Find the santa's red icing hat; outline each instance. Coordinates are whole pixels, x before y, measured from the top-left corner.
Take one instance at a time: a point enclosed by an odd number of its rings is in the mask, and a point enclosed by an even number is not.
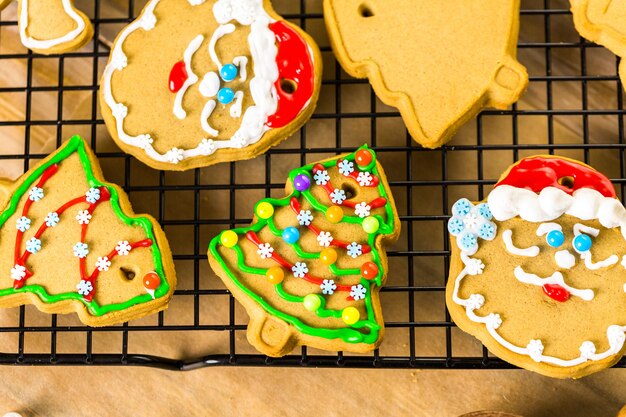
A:
[[[521,160],[510,168],[500,179],[488,197],[489,208],[497,221],[504,221],[517,216],[531,222],[546,222],[554,220],[564,215],[570,215],[583,220],[597,220],[606,228],[622,227],[622,233],[626,240],[626,209],[616,197],[615,189],[609,179],[601,173],[587,165],[567,158],[552,156],[535,156]]]

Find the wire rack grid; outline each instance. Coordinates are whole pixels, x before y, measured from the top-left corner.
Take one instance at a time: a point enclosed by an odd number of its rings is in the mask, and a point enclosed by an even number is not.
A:
[[[150,320],[93,330],[57,315],[47,316],[27,306],[16,309],[14,325],[3,321],[0,332],[9,342],[1,344],[0,364],[43,365],[140,365],[175,370],[188,370],[214,365],[471,369],[496,369],[513,367],[490,354],[477,342],[458,331],[443,304],[449,257],[446,222],[453,198],[469,194],[480,200],[503,168],[525,154],[544,152],[571,155],[592,163],[599,160],[615,161],[609,173],[623,199],[626,182],[623,89],[617,74],[618,58],[575,34],[566,2],[551,0],[522,0],[519,56],[530,72],[529,97],[505,111],[487,110],[462,129],[456,140],[438,150],[425,150],[414,143],[404,128],[398,112],[378,102],[367,81],[349,78],[335,61],[324,33],[320,0],[277,1],[277,11],[318,37],[326,67],[320,106],[310,122],[297,135],[253,162],[264,165],[264,181],[248,180],[240,167],[250,167],[249,162],[226,164],[217,174],[223,174],[223,182],[204,181],[206,170],[196,169],[188,175],[161,172],[152,174],[155,183],[136,184],[146,168],[118,150],[104,151],[102,144],[109,139],[97,107],[98,82],[111,45],[102,34],[131,22],[141,9],[141,3],[129,0],[125,15],[114,17],[102,16],[104,0],[83,1],[95,28],[94,42],[76,53],[45,57],[28,51],[4,53],[1,43],[16,34],[16,19],[0,19],[0,69],[15,61],[26,62],[25,85],[0,85],[0,94],[21,94],[24,98],[24,112],[18,119],[0,120],[0,133],[6,128],[22,128],[4,140],[24,141],[23,152],[0,155],[2,162],[23,161],[24,170],[46,154],[31,143],[34,128],[47,127],[58,145],[76,129],[82,129],[106,168],[119,163],[119,180],[134,203],[145,192],[156,196],[144,209],[155,216],[167,231],[182,226],[194,240],[185,246],[172,243],[175,260],[184,285],[175,292],[173,303],[189,311],[189,320],[170,320],[176,311],[161,312]],[[389,176],[402,221],[403,237],[390,251],[390,283],[381,293],[388,337],[381,349],[367,355],[320,352],[305,348],[278,360],[254,353],[245,342],[245,314],[206,266],[206,243],[218,230],[250,222],[250,205],[242,209],[242,192],[254,192],[257,197],[281,195],[286,174],[276,174],[272,168],[289,163],[289,169],[331,155],[350,151],[367,139],[382,161],[391,161]],[[194,340],[199,334],[202,340],[219,340],[188,354],[176,349],[164,352],[151,346],[175,339]],[[67,62],[82,59],[93,67],[89,83],[65,85]],[[56,84],[40,86],[32,81],[37,63],[46,60],[58,62]],[[64,109],[71,93],[85,92],[90,111],[83,118],[66,118]],[[35,117],[32,110],[40,93],[56,94],[56,119]],[[167,208],[179,195],[191,201],[191,218],[169,217]],[[202,208],[204,195],[224,195],[225,212],[209,217]],[[224,315],[205,319],[204,312],[221,304]],[[567,27],[569,39],[555,39],[554,26]],[[100,334],[115,341],[99,349]],[[363,135],[356,142],[346,131]],[[61,340],[69,335],[69,350]],[[432,236],[432,242],[424,242],[425,235]],[[598,93],[607,100],[597,101]],[[141,342],[146,334],[154,337]],[[366,104],[353,106],[355,100]],[[600,129],[604,136],[593,134]]]

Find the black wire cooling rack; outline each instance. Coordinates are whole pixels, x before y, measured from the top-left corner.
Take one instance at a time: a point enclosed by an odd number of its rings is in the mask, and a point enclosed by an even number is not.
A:
[[[152,322],[93,329],[75,323],[64,325],[62,316],[44,316],[49,324],[30,325],[29,316],[43,315],[30,307],[20,307],[15,325],[0,326],[0,337],[15,337],[14,348],[0,353],[0,364],[47,365],[139,365],[176,370],[187,370],[216,365],[393,368],[490,369],[513,367],[491,355],[473,339],[475,354],[457,354],[456,344],[465,337],[452,323],[443,303],[449,256],[446,226],[448,210],[460,187],[471,190],[479,200],[500,172],[488,169],[494,161],[505,159],[504,167],[526,153],[572,153],[588,162],[609,158],[617,161],[610,174],[623,198],[626,185],[623,90],[617,74],[618,59],[602,48],[584,40],[574,31],[567,3],[555,0],[522,0],[519,58],[530,70],[529,97],[540,97],[528,106],[524,99],[507,111],[487,110],[461,130],[456,140],[438,150],[424,150],[413,142],[403,127],[391,142],[387,125],[401,123],[399,113],[377,101],[366,80],[354,80],[343,73],[333,57],[324,34],[320,0],[276,0],[277,11],[309,31],[317,31],[326,66],[321,97],[328,103],[319,107],[312,120],[296,136],[257,159],[266,166],[264,183],[241,183],[237,162],[227,165],[225,184],[203,183],[201,169],[180,177],[173,173],[155,173],[156,184],[134,185],[141,164],[121,152],[99,152],[98,144],[107,134],[97,108],[98,81],[111,46],[101,34],[114,25],[118,30],[137,15],[142,5],[131,0],[123,17],[102,16],[101,11],[108,0],[77,2],[94,22],[95,41],[76,53],[46,57],[29,52],[0,54],[0,72],[9,67],[10,61],[27,61],[25,86],[0,85],[0,93],[25,95],[25,113],[14,120],[0,120],[0,129],[19,126],[23,135],[2,140],[24,141],[24,153],[0,156],[1,161],[23,161],[25,167],[46,155],[33,149],[30,138],[35,127],[48,127],[58,144],[73,133],[72,129],[82,128],[102,162],[116,160],[124,166],[122,184],[134,202],[139,193],[156,193],[154,205],[141,209],[154,215],[167,230],[184,225],[193,237],[193,247],[172,244],[177,270],[183,262],[192,266],[181,269],[191,275],[178,277],[189,284],[177,290],[173,301],[193,312],[188,320],[170,325],[169,311],[157,314]],[[279,157],[291,157],[292,168],[328,155],[351,151],[359,145],[345,135],[346,125],[356,125],[380,156],[395,160],[389,181],[397,200],[401,201],[402,242],[389,250],[391,284],[382,290],[382,303],[403,303],[402,315],[386,316],[389,341],[370,355],[315,352],[305,348],[278,360],[254,353],[245,340],[245,314],[206,266],[207,226],[213,231],[248,223],[250,214],[239,215],[240,191],[256,191],[259,198],[282,190],[285,177],[274,177],[271,168]],[[135,335],[153,334],[152,346],[173,339],[185,340],[199,334],[222,341],[205,352],[182,358],[165,355],[143,343],[140,353],[134,345]],[[67,63],[75,59],[87,60],[93,68],[90,82],[80,85],[64,85]],[[64,102],[73,92],[88,92],[91,116],[77,119],[64,116]],[[51,86],[33,85],[33,68],[46,59],[58,63],[58,82]],[[210,217],[202,213],[200,195],[219,192],[231,204],[223,215]],[[192,219],[167,218],[166,205],[184,193],[192,200]],[[57,106],[48,108],[52,118],[35,118],[32,110],[40,93],[57,94]],[[201,310],[218,304],[218,300],[227,300],[223,319],[201,320]],[[17,36],[15,19],[0,19],[0,51],[9,36]],[[346,105],[354,101],[353,88],[361,88],[370,108],[355,110]],[[121,342],[104,353],[97,348],[100,333]],[[561,125],[575,121],[577,140],[562,139]],[[431,246],[423,245],[425,225],[430,225],[438,237]],[[80,346],[67,352],[58,345],[67,334]],[[554,39],[553,26],[568,26],[570,38]],[[439,316],[425,316],[421,307],[436,300]],[[419,209],[425,199],[434,199],[436,209],[425,214]],[[436,161],[437,170],[424,176],[425,161]],[[435,271],[422,268],[424,258],[441,265]],[[421,351],[424,344],[440,346],[438,353]],[[453,169],[462,160],[467,168],[460,177]],[[487,135],[498,125],[496,141]],[[601,134],[595,134],[598,120],[603,123]],[[527,141],[530,130],[537,140]],[[389,348],[397,339],[406,341]],[[573,102],[561,98],[576,97]],[[605,99],[598,102],[598,93]]]

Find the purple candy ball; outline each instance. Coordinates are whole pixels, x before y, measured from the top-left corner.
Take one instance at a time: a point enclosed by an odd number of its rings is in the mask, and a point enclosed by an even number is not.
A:
[[[294,182],[295,189],[302,192],[310,188],[311,184],[311,180],[309,176],[305,174],[300,174],[295,177]]]

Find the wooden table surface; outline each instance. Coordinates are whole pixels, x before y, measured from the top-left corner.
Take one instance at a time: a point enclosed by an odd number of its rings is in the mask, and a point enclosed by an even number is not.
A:
[[[227,367],[204,369],[183,373],[141,368],[115,367],[11,367],[0,367],[0,412],[17,411],[26,416],[80,416],[127,415],[178,416],[269,415],[380,416],[456,416],[478,410],[500,410],[528,417],[567,416],[571,417],[614,416],[626,401],[626,369],[608,370],[581,380],[554,380],[521,370],[483,371],[461,371],[312,369],[291,369]],[[160,353],[174,357],[191,357],[204,354],[216,342],[208,332],[189,341],[183,333],[163,340],[147,336],[133,344],[136,351],[159,344]],[[91,113],[91,91],[78,91],[65,96],[62,110],[65,117],[89,118]],[[580,143],[582,118],[554,118],[554,140],[563,143]],[[65,84],[87,84],[91,82],[91,59],[68,59],[65,63]],[[580,108],[581,87],[579,83],[554,85],[554,108]],[[615,105],[615,82],[589,84],[590,107],[609,108]],[[523,143],[546,143],[546,119],[520,119],[520,135]],[[55,119],[57,110],[56,92],[33,94],[32,118]],[[33,126],[30,131],[32,152],[48,152],[55,148],[56,127]],[[1,61],[0,86],[23,85],[26,60]],[[24,102],[19,94],[0,94],[0,120],[23,120]],[[1,128],[0,153],[22,153],[24,132],[22,126]],[[615,116],[593,118],[591,140],[599,143],[615,140]],[[577,50],[554,50],[553,71],[580,72]],[[51,60],[34,67],[33,80],[40,85],[56,85],[57,61]],[[511,153],[495,153],[485,160],[484,177],[494,179],[511,160]],[[596,151],[590,157],[597,168],[614,177],[620,162],[613,153]],[[0,27],[0,53],[23,52],[14,27]],[[545,73],[543,50],[520,50],[520,60],[534,74]],[[595,48],[590,54],[599,54],[589,70],[604,74],[615,74],[615,59],[609,52]],[[556,40],[578,38],[567,15],[554,17],[552,35]],[[344,93],[345,109],[356,109],[363,100],[369,108],[369,87],[357,86]],[[530,17],[522,20],[522,40],[543,40],[543,22]],[[520,108],[546,108],[545,89],[531,87],[519,104]],[[23,160],[0,163],[0,176],[15,178],[23,172]],[[466,168],[476,166],[475,155],[467,154],[467,159],[452,159],[450,175],[461,175]],[[405,134],[401,123],[387,125],[379,140],[404,140]],[[475,144],[476,125],[471,123],[458,134],[452,144]],[[480,352],[480,345],[472,338],[458,332],[459,352]],[[369,127],[345,122],[344,137],[367,135]],[[50,345],[44,335],[28,334],[28,347],[36,351]],[[391,355],[404,346],[391,331],[382,348]],[[105,131],[99,126],[98,151],[116,150]],[[497,138],[502,127],[497,121],[485,124],[483,138]],[[68,351],[84,349],[84,340],[69,334],[64,343]],[[27,313],[29,324],[49,323],[49,318],[29,307]],[[104,175],[113,181],[121,177],[115,162],[105,161]],[[16,322],[17,314],[15,309],[0,311],[0,325]],[[0,338],[0,351],[15,351],[15,339],[3,334]],[[182,285],[188,285],[194,272],[188,266],[177,266]],[[272,166],[281,176],[295,165],[292,159]],[[151,210],[150,204],[130,196],[138,212]],[[75,131],[63,130],[64,137],[76,133],[89,137],[90,129],[80,125]],[[384,307],[386,316],[393,317],[399,308],[390,299]],[[1,14],[2,20],[14,20],[16,8],[14,3]],[[106,12],[113,13],[124,1],[103,1]],[[436,162],[421,160],[422,170],[440,170]],[[185,306],[173,305],[167,315],[185,314]],[[110,42],[116,33],[104,30],[100,35],[102,42]],[[169,234],[175,250],[186,237]],[[419,307],[426,313],[443,310],[425,303]],[[322,95],[320,109],[327,109],[332,97]],[[558,153],[578,158],[583,158],[582,152],[574,150]],[[188,174],[172,174],[172,181],[188,181]],[[202,171],[217,177],[224,174],[218,167]],[[326,39],[322,27],[311,29],[318,39]],[[438,271],[435,266],[426,263],[418,265],[425,271]],[[426,337],[423,349],[433,355],[433,348]],[[544,2],[529,0],[523,4],[527,9]],[[552,8],[566,8],[565,1],[553,1]],[[288,148],[298,147],[295,139],[280,146]],[[440,210],[439,206],[425,202],[426,210]],[[58,319],[68,324],[77,323],[71,316]],[[216,280],[204,265],[202,271],[208,279]],[[311,1],[313,10],[320,10],[320,1]],[[99,340],[101,348],[106,351],[109,340]],[[250,202],[242,211],[244,217],[250,214]],[[245,348],[245,338],[242,334],[237,343]],[[238,306],[238,315],[245,324],[245,315]],[[289,8],[288,0],[277,1],[284,8]],[[394,175],[394,161],[390,160],[390,177]],[[405,276],[400,265],[394,275]],[[315,131],[322,135],[327,131],[321,126]],[[91,0],[82,0],[76,4],[89,5]],[[148,176],[149,169],[137,167]],[[218,313],[226,307],[213,306]],[[334,73],[332,67],[327,69],[330,78]],[[386,109],[381,102],[376,108]]]

